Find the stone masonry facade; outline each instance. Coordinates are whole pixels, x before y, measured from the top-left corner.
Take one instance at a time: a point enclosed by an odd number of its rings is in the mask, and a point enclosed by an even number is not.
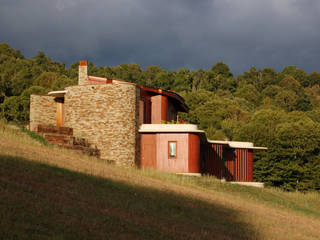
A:
[[[93,85],[79,85],[66,88],[67,92],[65,95],[65,126],[73,128],[74,136],[85,138],[92,144],[96,145],[101,152],[101,158],[114,162],[120,165],[129,166],[134,166],[139,160],[139,156],[140,142],[138,130],[139,126],[139,108],[140,90],[136,85],[130,84],[123,84],[111,83],[113,84]]]
[[[37,126],[40,124],[52,125],[56,125],[56,108],[57,108],[55,100],[54,102],[54,97],[46,95],[31,95],[30,98],[30,130],[32,131],[36,131]]]

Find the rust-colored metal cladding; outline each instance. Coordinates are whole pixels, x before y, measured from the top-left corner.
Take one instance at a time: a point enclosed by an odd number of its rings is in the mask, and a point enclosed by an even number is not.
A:
[[[253,180],[253,154],[252,150],[244,149],[236,149],[235,152],[235,172],[234,179],[235,181],[248,182],[252,182]]]
[[[189,145],[188,150],[189,148],[188,157],[188,167],[189,173],[199,173],[200,171],[200,140],[198,135],[196,134],[188,134],[189,141],[188,143]]]
[[[223,145],[219,144],[205,144],[207,145],[203,145],[204,157],[205,160],[204,173],[211,175],[213,175],[220,179],[223,177],[222,171],[223,167]]]
[[[224,178],[228,181],[253,182],[253,150],[249,148],[232,148],[225,144],[210,143],[202,148],[206,148],[204,156],[205,162],[205,166],[204,173],[210,174],[215,176],[220,179]]]
[[[138,85],[142,91],[143,90],[145,93],[146,94],[150,96],[159,95],[161,95],[166,96],[173,100],[177,103],[177,107],[179,111],[184,112],[188,112],[189,110],[188,106],[186,105],[184,100],[181,96],[176,93],[171,91],[167,91],[162,89],[158,89],[147,87],[142,85]]]
[[[155,134],[141,134],[141,152],[140,167],[143,168],[152,168],[156,169],[157,167],[157,135]]]
[[[151,98],[150,96],[146,96],[145,107],[144,122],[144,123],[151,124]]]
[[[235,163],[235,156],[234,149],[228,148],[226,148],[224,154],[224,168],[223,170],[224,174],[223,174],[225,179],[228,181],[232,181],[234,180],[235,170],[236,172]]]
[[[157,169],[164,171],[178,173],[188,173],[188,133],[178,133],[180,134],[172,133],[157,133]],[[169,142],[176,142],[176,157],[169,157],[169,151],[168,146],[169,148]]]
[[[253,182],[253,150],[248,150],[248,175],[247,177],[249,182]]]
[[[156,124],[163,123],[168,121],[177,120],[177,114],[179,111],[186,112],[188,111],[188,107],[185,104],[183,99],[179,95],[172,92],[159,89],[155,89],[140,85],[138,85],[140,88],[140,98],[144,104],[144,113],[143,120],[144,118],[143,124],[149,124],[151,123]]]
[[[139,100],[139,123],[140,125],[144,123],[144,116],[145,112],[144,114],[145,111],[144,102],[143,100]]]
[[[166,124],[167,120],[167,108],[168,100],[166,96],[161,96],[161,122],[165,122]]]
[[[156,96],[152,96],[151,99],[152,104],[151,105],[151,118],[152,124],[159,124],[163,123],[167,121],[167,96],[157,95]]]

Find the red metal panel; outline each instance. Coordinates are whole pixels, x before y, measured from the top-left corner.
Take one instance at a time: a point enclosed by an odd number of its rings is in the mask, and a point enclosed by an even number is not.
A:
[[[237,181],[252,182],[253,180],[253,171],[252,164],[253,158],[253,153],[247,149],[236,149],[235,151],[236,155],[235,159],[236,163],[236,171],[235,180]]]
[[[224,156],[225,161],[224,176],[227,181],[232,181],[234,180],[235,170],[235,156],[234,149],[229,148],[227,149],[226,150]]]
[[[188,133],[157,133],[157,169],[164,171],[179,173],[189,173],[188,164],[189,159],[188,152],[188,143],[189,139],[188,137]],[[176,157],[172,158],[168,155],[169,149],[168,150],[169,142],[176,142]]]
[[[151,98],[148,96],[146,96],[145,100],[145,104],[144,119],[144,123],[149,124],[151,123]]]
[[[253,182],[253,152],[254,151],[250,150],[248,152],[248,178],[247,178],[249,182]]]
[[[167,122],[167,103],[168,101],[166,96],[161,96],[161,121],[163,122]]]
[[[224,178],[228,181],[236,181],[253,182],[253,154],[252,150],[244,149],[236,149],[228,148],[220,144],[209,144],[204,149],[205,152],[204,156],[205,160],[205,167],[204,172],[208,174],[216,176],[218,178]]]
[[[200,147],[199,136],[196,134],[188,134],[189,141],[188,143],[189,147],[188,158],[188,167],[189,173],[199,173],[200,171]]]
[[[157,164],[157,149],[156,134],[141,134],[141,158],[140,167],[143,168],[155,168],[156,170]]]
[[[208,144],[204,146],[205,155],[204,153],[205,162],[205,166],[204,173],[211,175],[213,175],[220,179],[222,178],[223,174],[223,145],[219,144]]]
[[[151,109],[151,123],[154,124],[160,124],[161,122],[161,95],[158,95],[151,97],[151,104],[152,102]]]
[[[159,124],[163,122],[166,122],[167,118],[167,97],[161,95],[158,95],[151,97],[152,106],[151,107],[151,122],[154,124]]]
[[[144,122],[144,112],[145,108],[144,107],[144,102],[143,100],[139,100],[139,124],[143,124]]]

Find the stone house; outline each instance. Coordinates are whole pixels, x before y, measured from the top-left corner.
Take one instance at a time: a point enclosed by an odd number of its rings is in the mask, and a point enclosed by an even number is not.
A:
[[[206,173],[232,181],[252,181],[252,152],[265,149],[254,147],[252,143],[247,143],[216,141],[207,140],[204,131],[198,129],[196,125],[188,124],[165,124],[166,122],[177,121],[178,112],[187,112],[188,110],[183,98],[174,92],[157,89],[122,81],[91,76],[87,75],[87,61],[80,61],[78,85],[66,87],[65,90],[50,92],[46,95],[31,95],[30,112],[30,130],[43,133],[46,139],[53,140],[61,145],[67,144],[71,136],[82,140],[99,151],[99,157],[120,165],[129,166],[148,167],[170,172],[196,174]],[[46,134],[44,129],[52,129]],[[68,138],[62,137],[63,133]]]

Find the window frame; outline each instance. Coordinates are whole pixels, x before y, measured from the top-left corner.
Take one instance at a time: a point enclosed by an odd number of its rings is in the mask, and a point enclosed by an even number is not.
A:
[[[177,141],[168,141],[168,158],[171,159],[176,159],[177,157]],[[172,156],[170,153],[170,144],[173,143],[175,144],[175,156]]]

